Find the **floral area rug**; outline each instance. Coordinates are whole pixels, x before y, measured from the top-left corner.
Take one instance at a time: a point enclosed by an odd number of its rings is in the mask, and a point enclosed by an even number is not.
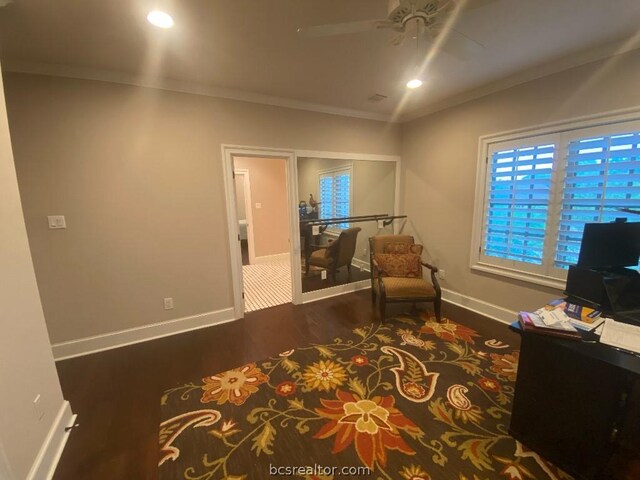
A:
[[[289,350],[263,362],[252,363],[167,390],[161,400],[159,479],[223,480],[297,478],[320,480],[339,478],[426,480],[545,479],[558,480],[571,478],[525,447],[507,434],[519,352],[500,340],[485,339],[470,328],[446,319],[441,325],[429,318],[399,317],[384,323],[354,329],[351,338],[336,338],[333,343]]]

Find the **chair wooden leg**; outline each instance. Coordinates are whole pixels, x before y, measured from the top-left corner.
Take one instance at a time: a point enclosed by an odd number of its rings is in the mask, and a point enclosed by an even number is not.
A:
[[[381,323],[384,323],[386,312],[386,301],[384,297],[380,297],[379,302],[380,303],[379,307],[380,315],[380,319]]]
[[[440,323],[442,322],[441,311],[441,298],[437,298],[434,302],[434,309],[437,322]]]
[[[347,273],[348,278],[348,282],[351,282],[351,265],[349,262],[347,265],[347,269],[348,275]]]

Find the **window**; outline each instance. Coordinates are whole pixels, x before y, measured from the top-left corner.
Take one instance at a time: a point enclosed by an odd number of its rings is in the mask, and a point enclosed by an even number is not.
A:
[[[339,169],[322,171],[319,175],[319,181],[320,203],[319,207],[320,211],[320,219],[339,218],[351,216],[351,167]],[[336,225],[337,228],[342,229],[350,228],[348,223],[341,223]]]
[[[549,201],[551,189],[553,160],[555,145],[549,144],[494,151],[491,156],[491,164],[488,205],[486,217],[484,245],[485,255],[534,264],[541,265],[544,251],[544,240],[547,223]]]
[[[472,268],[557,287],[563,286],[568,266],[577,262],[584,225],[591,222],[609,222],[621,217],[627,217],[629,221],[640,221],[640,217],[624,211],[624,209],[640,210],[640,121],[618,120],[594,127],[583,124],[566,124],[557,126],[556,131],[521,133],[511,139],[505,136],[481,139],[481,166],[478,177],[479,195],[477,199],[472,248]]]
[[[577,262],[584,225],[591,222],[610,222],[619,217],[628,216],[619,209],[640,208],[640,132],[620,133],[622,134],[579,138],[571,141],[568,146],[558,237],[554,260],[556,267],[565,268]]]

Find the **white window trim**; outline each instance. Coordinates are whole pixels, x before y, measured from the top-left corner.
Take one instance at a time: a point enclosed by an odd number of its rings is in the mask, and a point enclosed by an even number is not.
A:
[[[483,136],[479,138],[479,142],[476,175],[475,195],[470,252],[470,270],[489,273],[547,287],[564,290],[566,282],[566,272],[558,269],[548,269],[549,273],[526,271],[520,267],[519,262],[496,264],[501,262],[488,262],[482,258],[481,251],[486,210],[485,203],[487,197],[489,152],[495,145],[500,143],[532,140],[536,137],[558,135],[558,154],[554,159],[554,169],[552,181],[552,199],[548,215],[548,229],[557,230],[558,215],[556,208],[560,208],[557,196],[561,194],[561,183],[564,179],[565,157],[564,150],[571,138],[575,135],[574,131],[592,128],[599,128],[599,133],[606,134],[608,127],[618,130],[621,123],[640,122],[640,106],[632,108],[570,119],[541,125]],[[549,238],[545,244],[545,253],[549,247]]]
[[[333,168],[318,170],[318,201],[322,200],[320,192],[321,190],[320,180],[323,175],[340,173],[344,172],[348,172],[349,176],[349,216],[352,216],[354,192],[353,164],[352,162],[347,165]],[[324,233],[328,235],[337,236],[344,230],[333,226],[329,226]]]

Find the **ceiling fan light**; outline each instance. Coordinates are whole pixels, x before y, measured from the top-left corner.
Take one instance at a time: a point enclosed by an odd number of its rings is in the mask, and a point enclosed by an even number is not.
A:
[[[409,80],[406,85],[408,89],[416,89],[422,86],[423,84],[423,82],[419,79],[415,78],[410,80]]]
[[[174,21],[172,17],[168,13],[156,10],[150,12],[147,16],[147,20],[153,25],[160,28],[167,29],[173,27]]]

